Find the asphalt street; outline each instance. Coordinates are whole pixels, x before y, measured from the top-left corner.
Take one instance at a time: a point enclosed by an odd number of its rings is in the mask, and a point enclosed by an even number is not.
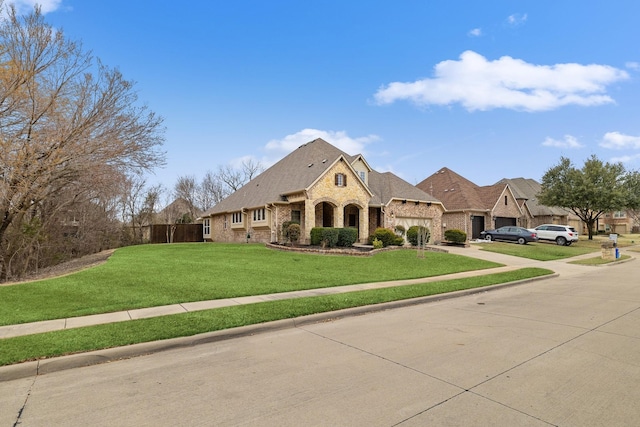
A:
[[[569,266],[565,263],[541,264],[559,272],[559,277],[462,297],[265,332],[166,351],[119,361],[37,375],[0,382],[0,426],[405,426],[627,426],[640,424],[640,262],[634,260],[610,267]]]

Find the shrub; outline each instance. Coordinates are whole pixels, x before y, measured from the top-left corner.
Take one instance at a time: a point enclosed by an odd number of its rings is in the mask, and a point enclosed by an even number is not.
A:
[[[298,242],[299,239],[301,234],[301,228],[299,224],[295,223],[291,223],[287,228],[287,229],[286,233],[288,240],[294,243]]]
[[[394,245],[398,244],[398,239],[401,241],[400,246],[404,241],[402,238],[396,235],[392,230],[385,228],[377,228],[372,236],[370,236],[369,240],[371,243],[376,239],[381,241],[384,248],[390,245]]]
[[[394,229],[395,233],[401,236],[404,236],[406,231],[405,227],[401,225],[396,225]]]
[[[427,238],[422,243],[428,242],[430,238],[430,231],[427,227],[414,225],[410,227],[407,231],[406,236],[407,240],[414,246],[418,246],[419,235],[422,235]]]
[[[444,235],[446,240],[450,242],[457,243],[463,243],[465,242],[467,238],[467,234],[463,231],[458,229],[450,229],[445,231]]]
[[[405,241],[404,242],[404,238],[401,236],[396,236],[396,237],[394,240],[393,245],[399,246],[403,246]]]
[[[298,221],[284,221],[282,225],[282,230],[285,241],[285,242],[294,241],[289,234],[289,227],[293,224],[299,225],[298,226],[298,240],[301,232]]]
[[[379,249],[383,248],[383,244],[382,241],[378,240],[377,238],[373,238],[372,243],[374,249]]]
[[[357,240],[358,234],[358,230],[355,228],[339,228],[338,238],[337,245],[341,247],[351,247]]]
[[[320,245],[324,247],[334,247],[337,245],[339,233],[339,229],[335,228],[325,227],[316,227],[311,230],[311,245]]]

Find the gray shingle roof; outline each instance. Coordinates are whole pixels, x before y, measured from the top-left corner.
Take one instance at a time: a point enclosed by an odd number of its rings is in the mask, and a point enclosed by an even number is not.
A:
[[[569,214],[568,210],[558,207],[551,207],[539,204],[537,200],[537,195],[541,190],[541,184],[533,179],[520,178],[508,179],[504,178],[498,182],[501,183],[508,184],[512,189],[517,199],[527,199],[527,205],[531,213],[534,217],[539,216],[564,216]]]
[[[267,204],[282,201],[284,195],[302,191],[308,188],[336,161],[342,156],[350,163],[358,157],[349,155],[322,139],[317,139],[299,147],[288,155],[223,200],[207,212],[204,216],[220,213],[237,211],[243,208],[251,208],[263,206]],[[392,198],[396,198],[434,202],[440,201],[391,173],[380,173],[372,170],[369,174],[369,188],[373,195],[369,205],[376,206],[388,203]]]

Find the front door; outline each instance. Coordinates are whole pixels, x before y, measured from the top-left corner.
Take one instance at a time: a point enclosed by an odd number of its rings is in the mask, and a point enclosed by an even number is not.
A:
[[[485,220],[484,216],[474,216],[472,220],[472,239],[479,239],[480,237],[480,233],[485,230]]]

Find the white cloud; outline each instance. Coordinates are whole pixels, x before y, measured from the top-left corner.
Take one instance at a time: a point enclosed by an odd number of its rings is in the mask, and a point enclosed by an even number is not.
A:
[[[509,16],[506,21],[507,21],[508,25],[515,27],[522,25],[527,21],[527,14],[521,14],[517,13]]]
[[[578,148],[582,148],[583,146],[577,139],[577,138],[571,135],[564,135],[564,139],[560,140],[552,139],[554,138],[547,137],[542,144],[543,146],[561,148],[571,148],[569,149]]]
[[[479,37],[483,35],[482,30],[481,28],[474,28],[468,32],[468,36],[473,37]]]
[[[637,160],[640,160],[640,154],[635,154],[637,155],[627,155],[618,157],[614,157],[610,159],[611,164],[612,163],[619,163],[617,162],[624,163],[628,163],[633,162]]]
[[[569,63],[550,65],[537,65],[507,56],[491,61],[474,51],[464,51],[457,60],[448,60],[438,63],[434,68],[434,78],[427,78],[411,82],[393,82],[380,88],[374,96],[378,105],[393,103],[398,100],[408,100],[420,106],[460,104],[469,111],[502,108],[524,111],[546,111],[569,105],[591,106],[613,103],[613,99],[606,94],[606,86],[618,81],[628,79],[629,75],[624,71],[610,66],[594,64],[588,65]]]
[[[599,145],[602,147],[612,149],[640,149],[640,136],[634,136],[621,134],[620,132],[607,132],[604,136],[602,141]]]
[[[266,150],[275,154],[287,154],[304,144],[318,138],[321,138],[342,150],[348,154],[352,155],[364,153],[364,149],[367,144],[381,139],[377,135],[371,135],[354,138],[349,136],[345,131],[328,131],[306,128],[294,134],[288,135],[281,139],[273,140],[269,141],[266,146]]]
[[[6,6],[11,5],[11,4],[15,6],[18,13],[23,14],[29,13],[34,10],[34,7],[36,4],[40,6],[43,14],[55,11],[61,6],[62,0],[6,0],[5,3]]]
[[[640,70],[640,63],[632,61],[625,63],[625,67],[632,70]]]

